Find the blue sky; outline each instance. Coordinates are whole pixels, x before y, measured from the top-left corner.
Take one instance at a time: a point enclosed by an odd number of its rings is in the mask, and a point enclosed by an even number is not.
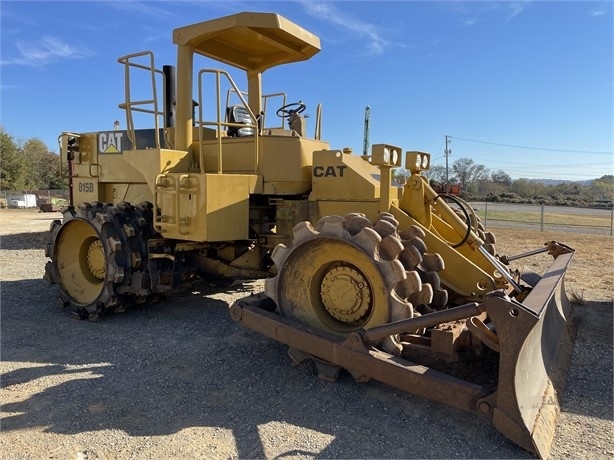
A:
[[[86,132],[112,129],[116,118],[125,126],[125,115],[117,106],[123,99],[123,70],[116,61],[119,56],[143,50],[153,50],[157,65],[175,64],[175,49],[170,38],[174,28],[242,11],[277,12],[320,37],[323,50],[308,62],[277,67],[263,73],[264,92],[286,91],[289,101],[304,100],[312,117],[319,102],[323,105],[322,136],[335,148],[352,147],[357,154],[362,152],[365,105],[371,106],[370,141],[430,152],[436,164],[444,164],[444,135],[452,136],[450,162],[466,156],[494,171],[502,169],[513,177],[583,180],[614,173],[614,119],[613,10],[611,1],[501,1],[428,1],[329,1],[103,1],[37,2],[2,0],[0,4],[1,22],[0,88],[1,125],[16,138],[38,137],[57,152],[57,136],[63,131]]]

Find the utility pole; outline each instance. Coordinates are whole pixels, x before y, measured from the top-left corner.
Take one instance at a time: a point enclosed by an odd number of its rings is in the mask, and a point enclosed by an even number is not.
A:
[[[451,153],[452,153],[451,149],[449,149],[449,145],[451,142],[450,136],[446,135],[445,136],[445,149],[444,153],[446,162],[446,182],[444,190],[447,195],[449,192],[449,167],[448,158]]]

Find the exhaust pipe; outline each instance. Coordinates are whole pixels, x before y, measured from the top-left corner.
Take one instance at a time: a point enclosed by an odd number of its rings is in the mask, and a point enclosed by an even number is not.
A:
[[[166,128],[175,127],[175,117],[176,95],[176,71],[174,66],[168,65],[164,65],[162,69],[164,77],[164,91],[163,95],[164,115],[164,127]]]

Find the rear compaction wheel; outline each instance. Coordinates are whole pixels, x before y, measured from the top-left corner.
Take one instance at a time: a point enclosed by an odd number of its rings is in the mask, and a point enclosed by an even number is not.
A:
[[[81,204],[77,207],[69,207],[63,210],[63,221],[55,220],[51,225],[49,242],[46,248],[46,256],[52,259],[45,266],[45,278],[52,283],[58,283],[61,303],[80,317],[95,320],[107,310],[121,311],[128,306],[146,301],[150,293],[147,272],[147,240],[155,234],[151,225],[152,205],[146,202],[136,206],[125,203],[114,205],[96,202]]]

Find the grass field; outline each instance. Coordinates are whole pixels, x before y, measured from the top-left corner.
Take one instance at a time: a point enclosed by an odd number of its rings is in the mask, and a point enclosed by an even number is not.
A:
[[[556,206],[546,206],[542,207],[538,205],[509,204],[499,203],[470,203],[475,212],[486,225],[497,226],[511,226],[518,225],[525,228],[529,225],[539,229],[543,226],[562,227],[570,227],[580,232],[584,227],[588,232],[612,235],[613,216],[612,210],[604,209],[579,208]]]
[[[582,226],[610,228],[611,218],[608,216],[601,216],[597,215],[593,216],[553,213],[544,213],[543,218],[543,223],[546,224],[576,226]],[[541,222],[541,212],[517,212],[495,211],[487,210],[486,220],[492,221],[494,220],[540,224]],[[485,219],[485,214],[482,210],[476,213],[481,219]]]

